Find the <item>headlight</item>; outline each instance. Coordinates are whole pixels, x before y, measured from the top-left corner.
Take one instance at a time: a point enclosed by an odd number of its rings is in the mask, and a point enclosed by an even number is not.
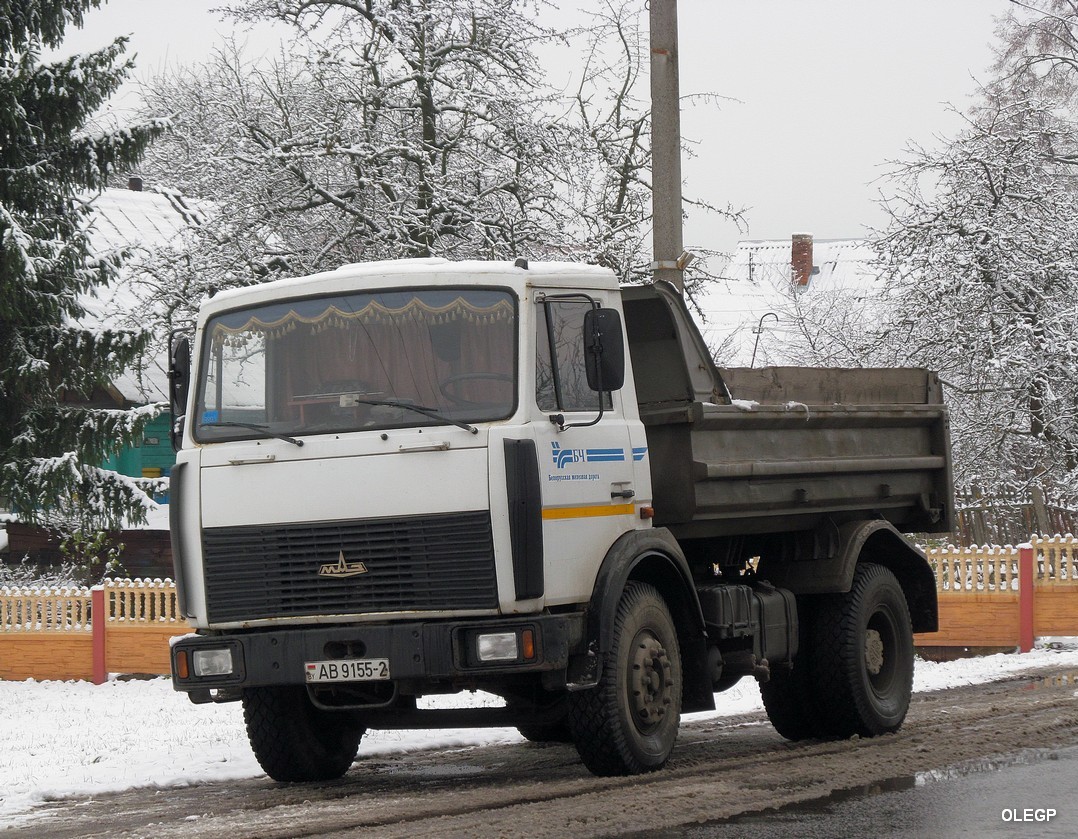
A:
[[[517,632],[504,632],[503,633],[481,634],[477,636],[477,657],[481,662],[504,661],[515,661],[518,657]]]
[[[193,669],[196,677],[232,675],[234,669],[231,649],[224,649],[202,649],[193,651]]]

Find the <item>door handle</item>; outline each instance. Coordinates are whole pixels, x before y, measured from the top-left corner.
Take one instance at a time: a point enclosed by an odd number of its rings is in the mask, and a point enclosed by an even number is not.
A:
[[[403,445],[399,446],[399,451],[403,453],[408,452],[420,452],[443,451],[449,450],[451,446],[448,441],[430,442],[429,443],[412,445]]]
[[[275,454],[264,454],[247,456],[239,454],[229,459],[230,465],[241,465],[267,463],[273,462],[277,459]]]

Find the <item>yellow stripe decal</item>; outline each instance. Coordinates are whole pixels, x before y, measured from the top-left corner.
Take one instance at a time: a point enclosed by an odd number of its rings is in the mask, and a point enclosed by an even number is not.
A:
[[[635,507],[633,503],[615,505],[595,505],[576,507],[552,508],[545,508],[542,512],[542,519],[547,520],[628,515],[635,514]]]

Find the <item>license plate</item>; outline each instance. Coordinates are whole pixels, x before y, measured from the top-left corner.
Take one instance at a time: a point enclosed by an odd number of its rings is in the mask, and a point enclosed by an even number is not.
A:
[[[390,679],[389,659],[383,658],[363,659],[309,662],[305,663],[306,673],[306,682],[311,683],[386,680]]]

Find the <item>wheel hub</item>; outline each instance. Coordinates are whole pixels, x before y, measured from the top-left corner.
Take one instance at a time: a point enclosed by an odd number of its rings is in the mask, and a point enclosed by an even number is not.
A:
[[[874,629],[869,629],[866,631],[864,655],[866,668],[870,674],[874,676],[879,675],[883,667],[884,661],[884,644],[880,632]]]
[[[645,728],[657,725],[665,716],[667,707],[672,703],[671,690],[673,683],[671,676],[671,664],[666,651],[659,639],[649,632],[639,634],[634,642],[630,663],[628,686],[630,697],[630,707],[638,726]]]

